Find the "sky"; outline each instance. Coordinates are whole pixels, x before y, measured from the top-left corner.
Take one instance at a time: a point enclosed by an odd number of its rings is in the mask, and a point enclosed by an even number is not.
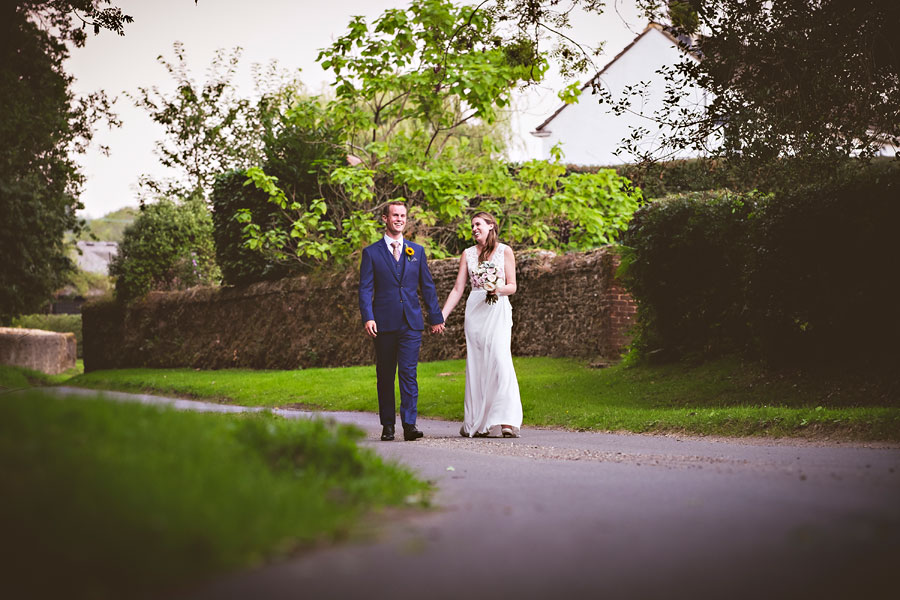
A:
[[[116,101],[113,108],[123,123],[122,128],[98,128],[91,151],[77,158],[86,177],[81,199],[85,207],[80,216],[95,219],[125,206],[137,206],[136,184],[141,174],[166,175],[153,151],[155,142],[163,138],[163,131],[125,93],[136,93],[139,87],[157,86],[164,94],[174,89],[174,82],[156,57],[174,58],[173,43],[182,41],[194,81],[205,82],[205,71],[217,49],[243,48],[237,83],[239,91],[249,97],[253,92],[251,64],[267,65],[275,59],[281,68],[291,71],[301,70],[300,78],[310,93],[323,92],[332,81],[315,61],[319,49],[328,46],[346,31],[352,15],[363,15],[369,23],[386,9],[406,7],[409,0],[271,0],[173,0],[117,0],[113,3],[135,19],[125,27],[125,37],[105,31],[96,36],[90,35],[84,48],[74,48],[64,68],[77,79],[73,88],[78,95],[103,90]],[[571,38],[589,47],[604,41],[604,53],[595,59],[597,71],[613,58],[643,30],[646,23],[639,15],[633,0],[608,0],[606,13],[599,16],[573,12]],[[540,141],[528,134],[562,104],[555,94],[568,82],[552,71],[541,85],[516,95],[510,158],[517,160],[538,157]],[[100,144],[110,147],[109,157],[99,151]],[[590,71],[578,79],[583,82],[595,73]]]

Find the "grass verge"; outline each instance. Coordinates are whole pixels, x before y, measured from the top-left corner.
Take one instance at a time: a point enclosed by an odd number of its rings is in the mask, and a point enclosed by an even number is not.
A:
[[[25,389],[36,386],[52,385],[63,383],[76,376],[84,373],[83,360],[78,359],[75,367],[57,375],[49,375],[42,372],[24,368],[6,365],[0,365],[0,393],[14,390]]]
[[[14,597],[121,598],[167,589],[215,572],[251,565],[265,558],[347,534],[361,515],[373,507],[424,502],[428,487],[401,468],[384,462],[372,452],[357,447],[358,429],[319,422],[285,420],[267,413],[252,415],[198,414],[135,404],[116,403],[94,399],[58,399],[34,390],[0,396],[0,528],[8,551],[0,566],[0,588]]]
[[[582,430],[649,432],[679,432],[704,435],[834,437],[861,440],[900,441],[900,403],[889,389],[859,380],[792,373],[772,373],[757,365],[731,358],[694,365],[635,366],[621,365],[599,370],[573,359],[515,358],[526,425],[563,427]],[[222,370],[218,371],[136,369],[92,372],[73,378],[69,384],[86,387],[180,395],[255,406],[310,407],[326,410],[375,411],[375,367],[350,367],[346,368],[281,371]],[[419,364],[420,415],[451,420],[462,420],[465,371],[463,359]]]

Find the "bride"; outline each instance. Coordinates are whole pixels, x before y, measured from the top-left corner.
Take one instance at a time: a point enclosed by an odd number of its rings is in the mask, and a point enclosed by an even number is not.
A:
[[[512,249],[498,241],[498,229],[495,219],[487,212],[479,212],[472,217],[472,232],[476,245],[465,250],[460,258],[459,271],[453,288],[449,294],[442,310],[445,321],[464,294],[467,279],[473,286],[466,303],[465,330],[467,348],[464,419],[460,434],[466,437],[483,437],[500,434],[504,437],[519,437],[523,414],[518,385],[511,355],[512,310],[508,297],[516,292],[515,261]]]

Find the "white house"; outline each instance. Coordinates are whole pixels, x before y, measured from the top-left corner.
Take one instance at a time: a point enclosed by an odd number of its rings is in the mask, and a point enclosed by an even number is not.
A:
[[[650,131],[639,144],[644,151],[658,149],[660,136],[666,130],[651,118],[658,109],[662,108],[666,83],[663,75],[656,72],[663,66],[673,67],[687,57],[692,60],[698,60],[695,56],[683,50],[676,39],[659,24],[653,22],[583,87],[578,103],[563,105],[531,133],[542,140],[541,158],[550,158],[550,148],[561,143],[565,163],[581,165],[613,165],[634,162],[636,157],[625,153],[614,155],[623,139],[630,137],[634,128],[641,127]],[[616,115],[608,104],[600,104],[597,97],[589,92],[594,81],[609,92],[614,100],[621,98],[626,87],[648,82],[643,88],[644,96],[624,113]],[[693,108],[706,106],[708,94],[700,88],[689,88],[682,100],[683,105]],[[697,152],[683,150],[668,158],[689,158],[698,156]]]
[[[117,254],[119,245],[115,242],[103,241],[78,241],[76,245],[80,252],[75,254],[73,258],[80,269],[84,271],[106,275],[108,272],[109,264]]]

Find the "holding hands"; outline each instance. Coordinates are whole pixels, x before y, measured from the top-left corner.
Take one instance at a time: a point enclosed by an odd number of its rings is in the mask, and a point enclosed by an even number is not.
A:
[[[367,335],[372,338],[377,338],[377,328],[375,320],[370,320],[365,323],[365,330]],[[445,323],[430,326],[430,330],[432,334],[440,334],[444,333],[445,329]]]

